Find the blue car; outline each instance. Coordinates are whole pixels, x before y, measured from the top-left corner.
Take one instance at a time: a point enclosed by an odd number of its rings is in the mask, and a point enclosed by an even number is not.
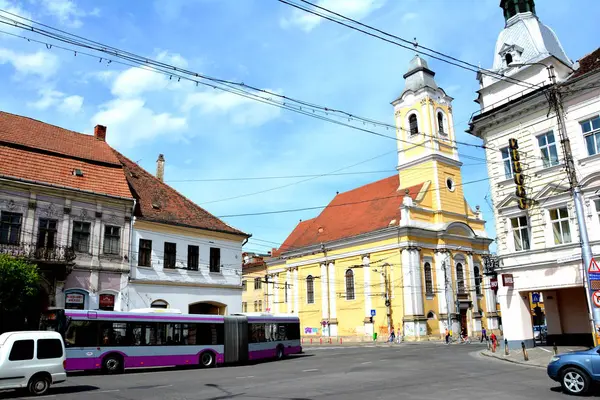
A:
[[[564,391],[569,394],[576,395],[582,395],[589,391],[591,384],[600,380],[600,346],[587,350],[560,354],[553,357],[547,367],[547,373],[550,378],[560,383]]]

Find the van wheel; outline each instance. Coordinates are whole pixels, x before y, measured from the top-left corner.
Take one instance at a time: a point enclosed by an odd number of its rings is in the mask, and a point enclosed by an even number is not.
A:
[[[564,391],[572,395],[581,395],[585,394],[588,390],[590,385],[590,379],[587,374],[578,368],[573,367],[569,367],[564,370],[561,377],[561,385]]]
[[[284,348],[282,346],[278,346],[276,350],[276,360],[282,360],[284,357]]]
[[[48,390],[50,386],[50,381],[48,377],[41,375],[34,375],[30,380],[28,384],[28,391],[33,395],[40,396],[45,394]]]
[[[103,361],[102,367],[104,372],[108,374],[117,374],[123,372],[123,359],[120,355],[116,354],[112,354],[105,357]]]
[[[211,368],[215,366],[215,357],[213,353],[209,351],[206,351],[200,355],[200,363],[203,368]]]

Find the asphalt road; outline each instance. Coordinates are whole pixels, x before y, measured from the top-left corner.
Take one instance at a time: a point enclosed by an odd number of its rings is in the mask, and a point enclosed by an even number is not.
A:
[[[53,387],[48,395],[38,399],[82,400],[122,399],[141,400],[164,399],[176,400],[207,399],[267,399],[290,400],[327,399],[335,400],[396,399],[440,400],[489,399],[499,400],[540,399],[548,400],[569,398],[559,391],[559,385],[549,379],[543,369],[527,367],[479,356],[476,350],[481,348],[476,345],[401,344],[393,347],[355,347],[307,349],[304,355],[292,357],[279,362],[266,362],[253,365],[223,367],[209,370],[193,369],[167,369],[148,371],[132,371],[118,376],[86,375],[70,376],[68,382]],[[0,399],[19,397],[16,392],[0,393]]]

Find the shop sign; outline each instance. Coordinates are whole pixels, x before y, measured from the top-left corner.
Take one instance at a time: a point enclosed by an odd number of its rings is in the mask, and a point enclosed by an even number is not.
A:
[[[490,279],[490,287],[496,294],[498,290],[498,279],[494,277]]]
[[[502,274],[502,279],[504,288],[505,287],[514,287],[514,282],[513,275],[511,274]]]
[[[116,296],[108,294],[104,294],[99,296],[99,304],[102,309],[111,309],[111,311],[114,307],[115,297]]]
[[[84,296],[83,294],[75,293],[71,293],[66,295],[66,303],[71,304],[83,304],[84,302]]]

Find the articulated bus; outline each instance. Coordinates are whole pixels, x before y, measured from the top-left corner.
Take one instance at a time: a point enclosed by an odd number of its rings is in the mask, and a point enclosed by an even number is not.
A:
[[[63,335],[66,348],[66,370],[101,370],[106,373],[120,373],[126,368],[137,368],[194,365],[209,367],[230,363],[240,363],[270,358],[280,359],[291,354],[301,353],[299,320],[296,316],[260,314],[244,314],[227,316],[213,315],[180,314],[165,312],[124,312],[57,309],[46,312],[42,317],[40,329],[45,330],[55,330]]]

